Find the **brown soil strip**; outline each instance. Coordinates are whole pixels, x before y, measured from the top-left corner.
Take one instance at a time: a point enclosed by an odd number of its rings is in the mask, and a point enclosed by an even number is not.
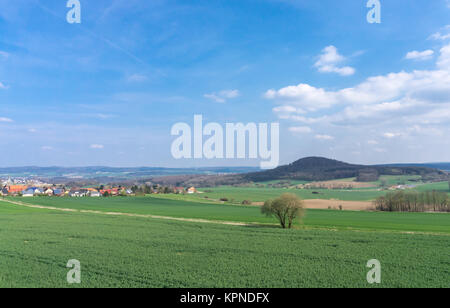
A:
[[[318,199],[311,199],[307,200],[304,200],[305,208],[310,209],[339,209],[339,206],[342,206],[342,209],[345,210],[362,211],[370,209],[372,206],[372,202],[368,201],[343,201],[331,199],[332,200]],[[265,202],[253,202],[252,205],[257,206],[262,206]]]

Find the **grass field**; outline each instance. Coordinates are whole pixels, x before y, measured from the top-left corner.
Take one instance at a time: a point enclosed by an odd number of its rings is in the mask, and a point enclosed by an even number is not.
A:
[[[82,283],[72,287],[379,287],[366,283],[367,261],[374,258],[380,260],[382,267],[382,287],[448,287],[450,283],[450,235],[405,234],[373,231],[367,232],[316,230],[284,230],[277,228],[231,226],[170,221],[155,219],[75,213],[22,207],[0,202],[0,287],[69,287],[65,279],[68,270],[65,266],[69,259],[78,259],[81,263]],[[363,216],[352,216],[354,212],[308,211],[308,219],[319,225],[349,224],[370,224],[373,217],[364,221]],[[442,224],[449,232],[448,217],[442,214],[407,215],[405,221],[414,224],[429,217],[427,230],[433,231],[433,222],[437,225]],[[113,198],[106,200],[122,200],[113,206],[122,210],[124,206],[129,206],[131,211],[139,209],[141,200]],[[108,207],[103,198],[79,206],[104,209]],[[400,218],[386,215],[378,223],[379,227]],[[74,206],[83,199],[70,203],[66,199],[61,206]],[[185,214],[196,209],[186,204]],[[229,217],[234,217],[236,209],[223,207],[233,212]]]
[[[400,184],[409,184],[418,185],[413,190],[422,191],[431,191],[433,190],[446,192],[450,192],[448,182],[425,183],[417,182],[410,182],[407,180],[418,180],[418,176],[382,176],[378,182],[373,182],[374,188],[334,189],[309,189],[277,188],[239,187],[223,186],[211,188],[201,188],[198,190],[204,192],[189,198],[205,199],[207,197],[214,200],[218,200],[222,198],[226,198],[233,203],[240,203],[245,200],[253,202],[261,202],[271,198],[275,198],[286,192],[293,193],[304,199],[333,199],[345,201],[370,201],[386,194],[387,190],[381,190],[379,186],[382,180],[386,182],[388,186]],[[343,179],[343,181],[350,181],[355,179]]]
[[[206,197],[213,199],[227,198],[229,200],[239,203],[245,200],[248,200],[254,202],[260,202],[268,199],[275,198],[284,193],[289,192],[297,195],[304,199],[334,199],[346,201],[367,201],[372,200],[387,193],[384,191],[379,191],[375,189],[367,190],[360,189],[344,190],[316,189],[294,189],[272,188],[237,187],[223,186],[222,187],[208,188],[204,188],[198,189],[205,193],[197,195],[200,199]],[[314,194],[313,192],[318,192],[318,194]]]
[[[93,210],[109,212],[131,213],[174,217],[250,223],[276,224],[276,220],[262,215],[259,208],[254,206],[239,206],[213,203],[209,204],[195,202],[191,201],[173,200],[155,197],[78,198],[59,198],[37,197],[35,198],[13,198],[9,199],[32,204],[62,208],[82,210]],[[351,211],[323,210],[307,210],[303,226],[309,228],[320,228],[346,230],[375,230],[415,232],[445,233],[450,234],[450,216],[445,213],[398,213]]]

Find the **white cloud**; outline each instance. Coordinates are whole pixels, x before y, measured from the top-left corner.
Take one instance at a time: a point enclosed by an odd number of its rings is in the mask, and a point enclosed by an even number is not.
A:
[[[389,153],[397,155],[402,159],[416,160],[418,154],[425,158],[426,153],[410,152],[409,147],[414,144],[420,144],[425,148],[441,149],[448,153],[450,145],[443,136],[450,135],[450,44],[446,44],[437,52],[435,69],[392,72],[382,75],[370,77],[361,82],[345,88],[327,89],[304,83],[268,90],[264,97],[275,102],[273,111],[279,118],[287,122],[288,127],[309,127],[311,131],[320,132],[315,138],[321,140],[331,140],[330,137],[341,142],[330,152],[329,148],[321,148],[325,144],[316,146],[324,152],[334,156],[339,151],[345,155],[353,151],[360,151],[368,159],[376,160],[385,153],[387,161],[393,160],[393,156],[387,157]]]
[[[277,91],[275,90],[268,90],[265,95],[266,98],[271,99],[276,99],[290,103],[290,106],[279,107],[275,112],[287,111],[288,108],[292,108],[296,108],[296,110],[302,110],[306,109],[311,111],[324,108],[328,108],[337,102],[335,95],[320,88],[316,88],[307,84],[300,84],[296,86],[289,86],[281,89]],[[295,107],[292,106],[296,105]]]
[[[315,63],[315,67],[317,67],[319,72],[328,73],[337,73],[343,76],[347,76],[355,74],[355,69],[351,67],[347,66],[340,66],[338,65],[346,60],[346,58],[338,53],[337,47],[331,45],[323,49],[322,53],[319,57],[319,60]]]
[[[0,117],[0,122],[4,122],[9,123],[14,122],[12,119],[4,117]]]
[[[307,133],[311,133],[312,131],[312,129],[310,127],[306,126],[294,126],[296,127],[291,127],[290,126],[289,131],[295,133],[300,133],[302,134]]]
[[[104,149],[104,145],[98,144],[93,144],[89,146],[91,147],[89,148],[94,149]]]
[[[397,133],[387,132],[383,134],[384,137],[390,139],[398,137],[402,135],[401,133]]]
[[[332,140],[335,138],[329,135],[325,135],[317,134],[319,135],[315,135],[315,138],[321,140]]]
[[[49,146],[43,146],[40,148],[44,151],[49,151],[55,149],[53,147]]]
[[[117,115],[109,114],[104,114],[100,113],[93,116],[100,119],[106,119],[115,118],[116,116]]]
[[[4,51],[1,51],[0,49],[0,58],[5,58],[5,59],[9,58],[10,54]]]
[[[414,60],[426,60],[431,59],[434,53],[434,51],[432,50],[426,50],[421,52],[417,51],[414,51],[408,52],[406,56],[405,55],[405,59]]]
[[[440,50],[440,54],[441,54],[438,60],[437,64],[439,68],[450,71],[450,44],[444,47]]]
[[[0,84],[0,89],[6,89],[4,90],[9,89],[9,86],[4,85],[1,81]]]
[[[223,90],[218,93],[204,94],[204,97],[215,101],[219,103],[224,103],[229,99],[233,99],[238,97],[239,95],[240,97],[240,92],[237,90]]]
[[[445,40],[450,39],[450,25],[448,25],[443,28],[442,27],[442,31],[440,31],[431,35],[429,39],[437,40],[441,40],[441,41]]]
[[[225,90],[220,92],[220,95],[226,98],[228,98],[230,99],[238,97],[240,94],[238,90]]]
[[[300,84],[296,86],[290,86],[276,90],[270,90],[266,92],[265,97],[277,101],[281,106],[276,107],[272,110],[283,119],[289,119],[305,123],[312,123],[327,120],[335,123],[366,118],[385,118],[412,113],[423,115],[429,113],[434,109],[438,107],[442,108],[445,103],[450,104],[450,44],[441,48],[436,70],[390,73],[386,75],[370,77],[355,86],[334,91],[329,91],[306,84]],[[326,112],[318,117],[307,116],[312,112],[329,110],[331,107],[338,108],[339,112]],[[300,115],[298,110],[308,111]]]
[[[297,108],[293,106],[285,105],[283,106],[281,106],[273,108],[273,111],[278,114],[279,118],[290,118],[288,117],[292,114],[303,114],[307,113],[306,111],[300,108]]]

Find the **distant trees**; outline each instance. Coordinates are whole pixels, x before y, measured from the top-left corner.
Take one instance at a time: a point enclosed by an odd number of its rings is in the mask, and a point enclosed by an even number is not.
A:
[[[377,181],[379,177],[379,174],[377,170],[376,169],[372,169],[369,168],[365,169],[359,170],[357,177],[357,181],[360,182],[370,182]]]
[[[396,211],[401,212],[423,212],[427,211],[446,212],[450,212],[450,199],[447,193],[435,191],[424,192],[408,191],[410,192],[401,191],[396,192],[391,192],[384,196],[377,198],[374,202],[376,210],[383,211],[388,211],[392,212]]]
[[[275,216],[279,221],[283,229],[284,228],[292,228],[295,219],[301,219],[304,215],[304,204],[302,200],[296,195],[291,193],[286,193],[273,200],[269,200],[265,202],[261,209],[262,213],[270,217]]]

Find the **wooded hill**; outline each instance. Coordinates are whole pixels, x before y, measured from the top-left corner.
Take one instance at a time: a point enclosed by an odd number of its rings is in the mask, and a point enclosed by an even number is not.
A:
[[[278,180],[291,180],[322,181],[356,177],[357,181],[365,182],[376,181],[380,175],[417,175],[422,177],[422,180],[434,181],[447,180],[449,175],[445,172],[437,169],[420,166],[375,165],[364,165],[350,164],[335,160],[319,157],[308,157],[296,161],[288,165],[281,166],[271,170],[238,174],[216,175],[195,175],[173,176],[160,177],[149,179],[149,182],[167,185],[204,187],[211,187],[223,185],[244,185],[253,182],[260,182]]]
[[[296,161],[288,165],[281,166],[274,169],[260,172],[252,172],[241,176],[248,181],[257,182],[286,179],[297,180],[320,181],[356,177],[358,181],[376,181],[380,175],[419,175],[425,178],[446,178],[447,174],[443,171],[437,169],[419,166],[389,165],[363,165],[351,164],[331,159],[320,157],[308,157]]]

